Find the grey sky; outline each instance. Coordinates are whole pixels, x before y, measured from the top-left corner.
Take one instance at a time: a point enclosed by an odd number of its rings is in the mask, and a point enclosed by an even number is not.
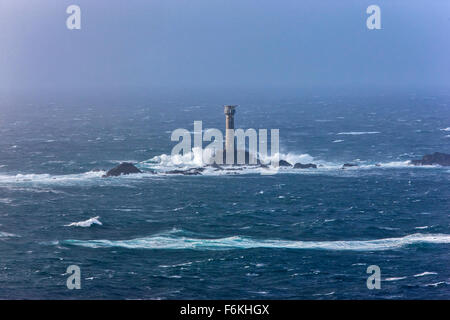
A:
[[[421,86],[450,85],[450,0],[391,0],[387,1],[371,0],[315,0],[307,1],[295,0],[93,0],[1,0],[0,8],[0,89],[15,90],[44,88],[54,90],[64,89],[140,87],[164,86],[169,87],[205,87],[238,86],[246,87],[359,86],[384,85]],[[67,30],[65,23],[68,16],[65,11],[69,4],[78,4],[82,11],[82,30]],[[382,30],[367,30],[366,25],[366,9],[371,3],[381,6]]]

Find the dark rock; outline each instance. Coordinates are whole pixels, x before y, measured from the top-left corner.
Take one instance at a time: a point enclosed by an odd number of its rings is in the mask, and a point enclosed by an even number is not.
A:
[[[284,160],[280,160],[279,162],[279,166],[282,167],[292,167],[292,164]]]
[[[140,170],[131,163],[125,162],[124,162],[109,170],[103,177],[107,177],[125,175],[138,173],[142,173],[142,171]]]
[[[317,168],[317,165],[312,163],[303,164],[301,163],[296,163],[294,166],[295,169],[302,169],[315,168],[313,169]]]
[[[346,163],[342,166],[342,170],[343,169],[351,167],[356,167],[359,165],[350,163]]]
[[[450,166],[450,154],[441,153],[439,152],[435,152],[435,153],[428,155],[423,156],[422,159],[418,160],[413,160],[412,159],[411,164],[418,166],[423,165],[433,165]]]

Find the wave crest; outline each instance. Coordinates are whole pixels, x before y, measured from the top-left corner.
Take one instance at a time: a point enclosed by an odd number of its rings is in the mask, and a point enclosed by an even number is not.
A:
[[[68,226],[85,227],[89,227],[95,224],[98,225],[102,225],[102,224],[99,219],[101,217],[97,216],[86,220],[77,222],[73,222],[64,226]]]
[[[374,134],[378,134],[381,132],[376,131],[366,132],[360,131],[362,132],[358,131],[353,131],[351,132],[341,132],[336,134],[339,135],[363,135]]]
[[[206,239],[182,236],[176,235],[180,232],[170,232],[163,234],[156,235],[149,237],[139,238],[127,240],[66,240],[62,241],[63,244],[94,248],[103,248],[118,247],[130,249],[179,249],[212,250],[249,249],[258,248],[285,249],[310,249],[340,251],[367,251],[390,250],[416,244],[446,244],[450,243],[450,235],[444,234],[422,234],[418,233],[396,238],[391,238],[372,240],[352,240],[330,241],[299,241],[285,240],[255,239],[239,236]]]

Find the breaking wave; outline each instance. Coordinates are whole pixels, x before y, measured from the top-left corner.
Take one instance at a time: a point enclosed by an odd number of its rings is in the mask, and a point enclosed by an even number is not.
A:
[[[150,237],[146,237],[127,240],[65,240],[61,242],[62,244],[86,247],[91,248],[106,248],[117,247],[131,249],[182,249],[205,250],[221,250],[244,249],[262,248],[275,249],[310,249],[340,251],[369,251],[390,250],[418,244],[450,244],[450,235],[444,234],[422,234],[418,233],[396,238],[391,238],[372,240],[309,241],[276,240],[256,239],[239,236],[235,236],[223,238],[213,238],[205,239],[179,235],[180,231],[176,231],[155,235]]]
[[[42,174],[26,174],[8,175],[0,174],[0,184],[22,183],[26,183],[33,182],[31,183],[54,184],[69,184],[78,182],[83,181],[95,179],[102,177],[106,173],[103,171],[90,171],[85,173],[75,174],[60,175]]]
[[[125,175],[118,177],[111,177],[107,179],[103,178],[106,172],[107,171],[89,171],[84,173],[60,175],[44,174],[24,174],[10,175],[0,174],[0,185],[10,185],[39,186],[39,187],[51,185],[62,186],[92,185],[109,185],[117,183],[121,184],[125,178],[127,180],[139,179],[145,177],[149,177],[154,176],[150,173],[142,173],[129,175]]]
[[[365,132],[353,131],[355,132],[341,132],[336,134],[339,135],[363,135],[373,134],[377,134],[381,133],[377,131]]]
[[[77,222],[73,222],[64,226],[68,226],[85,227],[89,227],[95,224],[98,225],[102,225],[102,224],[99,219],[101,217],[97,216],[86,220]]]
[[[193,148],[193,150],[185,155],[173,155],[163,154],[139,163],[138,167],[143,170],[151,170],[163,174],[172,170],[186,170],[203,167],[202,175],[246,174],[263,173],[268,170],[274,169],[273,167],[263,168],[259,166],[245,165],[230,167],[222,165],[222,169],[218,169],[210,166],[205,166],[204,158],[208,158],[209,155],[203,157],[200,148]],[[315,169],[295,169],[292,167],[279,167],[277,173],[306,174],[323,173],[341,171],[344,162],[333,162],[317,159],[306,153],[302,154],[294,153],[280,153],[273,156],[268,156],[263,159],[266,163],[278,156],[280,160],[284,160],[293,165],[297,163],[313,163],[319,166]],[[352,171],[364,169],[391,168],[421,168],[417,166],[411,166],[411,161],[394,161],[382,163],[371,163],[357,161],[358,166],[345,169],[348,171]]]
[[[265,163],[269,163],[276,157],[282,160],[289,162],[292,166],[297,163],[305,164],[310,163],[316,164],[318,168],[301,169],[295,169],[292,167],[280,167],[276,168],[270,165],[265,168],[260,166],[250,165],[230,166],[220,165],[220,168],[206,165],[207,161],[202,161],[211,155],[203,154],[199,148],[193,148],[192,151],[184,155],[174,155],[162,154],[141,162],[136,163],[136,166],[144,172],[142,173],[112,177],[105,179],[102,178],[106,172],[102,170],[98,171],[91,171],[75,174],[56,175],[50,174],[15,174],[17,175],[0,174],[0,185],[52,185],[67,186],[93,184],[98,185],[98,184],[107,185],[117,183],[122,183],[124,179],[132,181],[137,179],[162,176],[180,173],[169,173],[173,170],[185,170],[203,168],[198,174],[210,176],[216,176],[234,174],[272,174],[276,173],[299,174],[333,174],[338,172],[342,172],[344,162],[334,162],[317,159],[306,153],[280,153],[272,156],[268,156],[261,158]],[[385,168],[439,168],[439,166],[412,166],[410,161],[394,161],[382,163],[372,163],[360,160],[356,161],[357,166],[345,168],[347,172]]]
[[[152,169],[161,169],[165,168],[169,169],[174,168],[182,168],[186,169],[195,167],[199,167],[204,165],[202,152],[201,148],[197,148],[193,147],[191,152],[189,152],[183,155],[179,154],[173,155],[161,154],[163,155],[156,156],[148,160],[141,162],[140,165]]]
[[[435,272],[422,272],[424,273],[416,274],[415,273],[414,277],[421,277],[431,275],[437,275],[437,273]]]

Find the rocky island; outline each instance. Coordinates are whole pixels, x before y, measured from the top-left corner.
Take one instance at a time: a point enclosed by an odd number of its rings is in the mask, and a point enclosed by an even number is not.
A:
[[[102,177],[110,177],[124,175],[139,173],[143,172],[140,170],[135,166],[131,163],[127,162],[123,162],[117,166],[107,171],[105,175]]]
[[[439,152],[435,152],[435,153],[423,156],[422,159],[417,160],[413,160],[412,159],[411,164],[417,166],[429,165],[433,165],[450,166],[450,154],[441,153]]]

